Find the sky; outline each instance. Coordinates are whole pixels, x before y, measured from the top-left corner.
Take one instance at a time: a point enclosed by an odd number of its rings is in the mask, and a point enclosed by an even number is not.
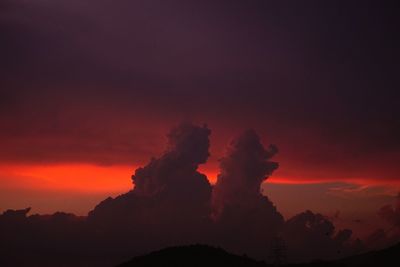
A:
[[[49,213],[59,210],[85,215],[97,203],[108,196],[116,196],[132,188],[131,176],[135,170],[164,151],[168,129],[183,121],[205,124],[211,129],[211,157],[199,168],[213,184],[219,172],[218,162],[232,138],[249,127],[258,133],[264,144],[274,143],[280,152],[274,158],[280,166],[261,187],[286,217],[307,209],[312,209],[338,219],[336,223],[351,224],[362,219],[377,222],[377,210],[383,205],[391,203],[400,188],[398,163],[400,158],[400,119],[398,64],[400,57],[397,29],[398,17],[393,6],[372,1],[323,3],[319,1],[275,3],[263,0],[177,1],[145,0],[141,1],[77,0],[3,0],[0,4],[0,209],[32,207],[33,213]]]

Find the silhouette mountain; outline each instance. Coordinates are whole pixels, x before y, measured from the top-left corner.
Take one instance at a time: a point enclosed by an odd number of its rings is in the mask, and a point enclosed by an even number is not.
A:
[[[240,256],[231,254],[220,248],[216,248],[205,245],[189,245],[191,246],[171,247],[142,256],[138,256],[127,262],[117,266],[118,267],[127,267],[136,266],[140,267],[149,266],[175,266],[173,267],[188,266],[196,267],[205,266],[217,266],[248,267],[266,267],[265,263],[254,260],[246,256]]]
[[[231,254],[220,248],[216,248],[205,245],[189,245],[191,246],[172,247],[161,250],[142,256],[141,255],[115,267],[139,267],[162,266],[172,266],[177,267],[184,266],[203,267],[208,266],[253,267],[265,267],[278,266],[275,264],[268,264],[264,262],[254,260],[246,256],[242,256]],[[369,266],[395,267],[400,266],[400,243],[392,247],[382,250],[370,252],[334,261],[316,261],[308,263],[279,265],[289,267],[371,267]]]
[[[349,266],[354,267],[369,267],[376,266],[387,267],[391,267],[400,266],[400,242],[398,244],[383,250],[373,251],[358,255],[353,256],[346,258],[330,262],[315,262],[311,264],[305,265],[298,265],[299,267],[304,266],[316,267],[323,266],[336,266],[345,267]]]

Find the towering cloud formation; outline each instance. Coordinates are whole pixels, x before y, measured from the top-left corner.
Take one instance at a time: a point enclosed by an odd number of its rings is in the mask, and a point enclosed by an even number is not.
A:
[[[183,124],[173,129],[168,135],[168,149],[160,159],[152,159],[150,163],[144,167],[137,169],[132,178],[135,185],[135,193],[139,195],[146,196],[161,194],[167,194],[171,197],[187,197],[191,198],[195,196],[202,198],[208,197],[210,190],[210,186],[206,177],[196,171],[199,164],[205,163],[209,155],[209,140],[210,130],[205,126],[201,127],[197,127],[190,124]]]
[[[119,229],[124,236],[131,233],[132,237],[143,239],[144,243],[148,242],[149,249],[173,244],[200,241],[208,224],[210,209],[211,187],[206,176],[197,171],[198,165],[205,162],[209,155],[209,139],[210,131],[206,126],[200,127],[187,123],[183,123],[172,130],[168,135],[168,146],[161,158],[153,158],[146,166],[137,169],[132,177],[135,186],[133,190],[114,199],[109,198],[99,204],[94,210],[89,213],[89,220],[96,225],[112,233]],[[144,236],[143,233],[150,233],[158,237],[153,239]],[[142,243],[142,247],[146,245]]]
[[[257,257],[265,256],[266,247],[266,243],[274,237],[279,229],[283,224],[283,218],[266,196],[263,196],[260,192],[260,184],[278,167],[277,163],[269,160],[277,153],[277,148],[271,144],[267,150],[263,147],[257,134],[254,131],[250,130],[245,132],[231,143],[226,155],[220,161],[220,174],[213,190],[212,202],[213,208],[213,216],[216,221],[219,239],[224,246],[236,252],[245,252]]]
[[[173,129],[168,135],[168,145],[166,151],[158,158],[153,158],[146,166],[137,169],[132,177],[135,187],[130,191],[115,198],[108,198],[97,205],[86,218],[63,213],[56,213],[52,215],[27,215],[30,209],[14,211],[10,210],[0,215],[0,247],[8,247],[5,266],[15,266],[15,256],[23,253],[22,259],[33,259],[40,266],[53,266],[60,265],[60,261],[66,266],[111,266],[129,257],[167,246],[200,243],[221,246],[229,251],[271,261],[269,253],[277,241],[287,244],[288,260],[310,260],[314,258],[327,258],[345,255],[353,246],[350,230],[335,231],[333,224],[323,216],[307,211],[295,216],[286,222],[269,199],[260,193],[260,185],[279,165],[270,159],[277,153],[277,148],[272,145],[265,149],[256,133],[250,129],[231,142],[226,154],[220,161],[220,173],[216,184],[212,190],[206,176],[197,171],[198,165],[206,162],[208,155],[210,130],[205,126],[200,127],[185,122]],[[384,207],[381,215],[398,225],[398,208]],[[49,254],[56,256],[50,259]]]
[[[277,153],[277,149],[273,144],[266,150],[261,143],[259,138],[254,131],[250,130],[245,132],[231,143],[226,156],[220,160],[220,166],[221,172],[219,176],[213,192],[213,204],[215,216],[219,217],[223,213],[225,209],[232,205],[238,206],[249,206],[260,200],[265,199],[260,193],[260,185],[274,170],[278,168],[278,163],[268,160]]]

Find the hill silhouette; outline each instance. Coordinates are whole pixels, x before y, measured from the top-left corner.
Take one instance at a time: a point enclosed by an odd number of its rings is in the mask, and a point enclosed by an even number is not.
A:
[[[189,245],[191,246],[172,247],[153,252],[147,255],[135,257],[131,260],[116,267],[147,266],[172,266],[176,267],[183,266],[191,266],[195,267],[206,266],[227,266],[246,267],[244,266],[253,267],[262,267],[266,266],[265,263],[254,260],[246,256],[240,256],[231,254],[220,248],[217,248],[205,245]]]
[[[316,267],[321,266],[338,266],[366,267],[378,266],[387,267],[391,267],[400,266],[400,242],[398,244],[383,250],[373,251],[358,255],[353,256],[346,258],[338,260],[332,262],[316,263],[305,265],[304,266]]]
[[[263,267],[278,266],[275,264],[268,264],[264,262],[254,260],[246,256],[242,256],[231,254],[220,248],[216,248],[205,245],[189,245],[191,246],[172,247],[153,252],[146,255],[135,257],[129,261],[121,264],[115,267],[139,267],[162,266],[172,266],[176,267],[185,266],[201,267],[210,266],[257,267]],[[334,261],[316,261],[308,263],[280,265],[280,266],[295,267],[367,267],[374,266],[391,267],[400,266],[400,243],[384,250],[374,251]]]

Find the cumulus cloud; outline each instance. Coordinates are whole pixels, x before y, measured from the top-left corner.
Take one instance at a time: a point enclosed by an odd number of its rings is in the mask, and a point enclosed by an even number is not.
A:
[[[57,266],[61,260],[64,266],[87,266],[88,262],[93,263],[94,258],[88,259],[94,255],[90,255],[95,243],[91,237],[90,233],[85,225],[86,218],[67,213],[57,212],[51,215],[37,215],[39,214],[28,215],[30,208],[19,210],[8,210],[0,215],[0,247],[2,248],[0,262],[0,266]]]
[[[326,259],[330,259],[339,257],[343,257],[361,249],[360,240],[351,240],[352,231],[348,229],[340,230],[336,232],[333,223],[326,217],[320,214],[308,210],[296,215],[286,221],[283,233],[284,238],[287,243],[289,258],[293,261],[309,261],[316,258]]]
[[[263,147],[257,134],[254,131],[250,130],[245,132],[231,143],[226,156],[220,160],[220,173],[213,191],[213,207],[217,216],[220,216],[224,209],[230,205],[248,205],[252,202],[257,201],[264,198],[260,192],[261,183],[271,175],[274,170],[278,168],[278,163],[270,161],[270,158],[274,156],[277,152],[277,147],[271,144],[267,150]]]
[[[2,223],[9,221],[13,222],[17,222],[23,220],[29,212],[32,209],[30,208],[25,208],[27,209],[16,210],[12,210],[10,209],[5,211],[0,218]]]
[[[161,157],[151,159],[147,165],[137,169],[132,177],[135,186],[133,190],[114,199],[109,197],[94,208],[89,214],[89,221],[112,235],[117,230],[132,234],[132,238],[143,238],[150,250],[161,246],[172,245],[178,242],[189,243],[202,237],[209,220],[211,191],[211,187],[206,176],[197,171],[199,164],[206,162],[209,155],[209,136],[211,132],[206,126],[199,127],[188,123],[183,123],[173,129],[168,135],[168,147]],[[158,238],[149,239],[141,234],[150,232]]]
[[[139,195],[152,195],[160,193],[169,193],[179,196],[190,190],[190,194],[200,191],[204,188],[209,186],[206,177],[196,171],[199,165],[206,162],[209,155],[209,139],[210,131],[206,126],[202,127],[196,127],[188,123],[184,123],[172,130],[168,135],[168,147],[165,153],[158,159],[152,159],[149,164],[142,168],[137,169],[132,178],[135,185],[135,192]]]
[[[259,136],[252,130],[248,130],[232,141],[225,156],[220,161],[220,173],[212,194],[213,217],[218,228],[217,235],[219,238],[218,242],[222,242],[223,246],[237,253],[246,253],[255,257],[260,257],[265,256],[265,243],[272,239],[283,224],[283,218],[269,199],[261,194],[260,189],[261,183],[278,167],[277,163],[269,160],[277,153],[277,149],[274,145],[270,145],[268,149],[265,149],[260,140]]]
[[[0,215],[0,247],[7,247],[8,262],[2,265],[10,265],[19,254],[41,266],[53,266],[62,261],[67,266],[110,266],[130,257],[168,246],[201,243],[222,247],[232,252],[270,261],[269,249],[274,246],[276,240],[282,241],[287,248],[288,260],[295,261],[310,260],[316,258],[332,258],[346,255],[355,249],[358,243],[351,238],[352,232],[347,230],[336,231],[334,225],[324,216],[308,211],[299,214],[285,222],[282,216],[270,200],[260,192],[260,185],[278,168],[278,163],[271,160],[278,150],[273,144],[265,148],[257,134],[253,130],[246,131],[231,142],[224,157],[220,161],[220,173],[213,189],[206,177],[197,170],[199,165],[206,162],[209,155],[209,138],[211,131],[205,126],[198,126],[188,123],[182,123],[170,131],[166,150],[158,158],[152,158],[148,164],[136,170],[132,178],[134,185],[132,190],[115,198],[108,198],[99,203],[85,218],[60,212],[50,215],[28,215],[31,209],[17,210],[9,210]],[[397,210],[385,208],[387,218],[394,218]],[[16,264],[22,266],[24,262]]]
[[[378,212],[379,215],[385,220],[394,228],[395,228],[400,231],[400,193],[398,193],[398,194],[393,205],[386,205],[381,208]]]
[[[365,239],[364,242],[365,246],[369,248],[370,249],[381,249],[387,246],[391,242],[387,242],[389,241],[389,238],[385,230],[381,228],[379,228],[370,233]]]
[[[370,249],[380,249],[392,245],[396,244],[400,239],[400,193],[394,198],[394,203],[382,206],[378,211],[378,216],[384,220],[387,224],[387,227],[377,229],[368,235],[365,239],[365,245]]]
[[[182,123],[171,130],[168,136],[168,144],[166,150],[160,157],[151,159],[149,163],[143,167],[137,169],[132,177],[134,188],[130,191],[115,198],[108,198],[100,203],[84,218],[78,217],[71,214],[57,213],[50,215],[35,215],[27,216],[30,209],[18,210],[9,210],[0,215],[0,232],[2,236],[0,243],[1,247],[9,242],[10,255],[14,255],[20,251],[30,252],[32,247],[36,247],[36,255],[41,255],[41,259],[35,258],[43,267],[47,264],[43,259],[51,260],[42,253],[53,253],[63,258],[65,253],[71,253],[73,259],[69,264],[73,266],[83,265],[110,266],[119,262],[128,257],[163,247],[172,245],[196,243],[207,243],[207,235],[210,231],[210,210],[211,188],[206,176],[197,171],[198,166],[206,161],[209,155],[209,138],[211,131],[205,126],[198,126],[188,123]],[[107,253],[98,253],[102,251],[107,251]],[[84,255],[76,255],[83,252]],[[31,253],[27,257],[32,258]],[[53,261],[50,265],[55,266]]]

